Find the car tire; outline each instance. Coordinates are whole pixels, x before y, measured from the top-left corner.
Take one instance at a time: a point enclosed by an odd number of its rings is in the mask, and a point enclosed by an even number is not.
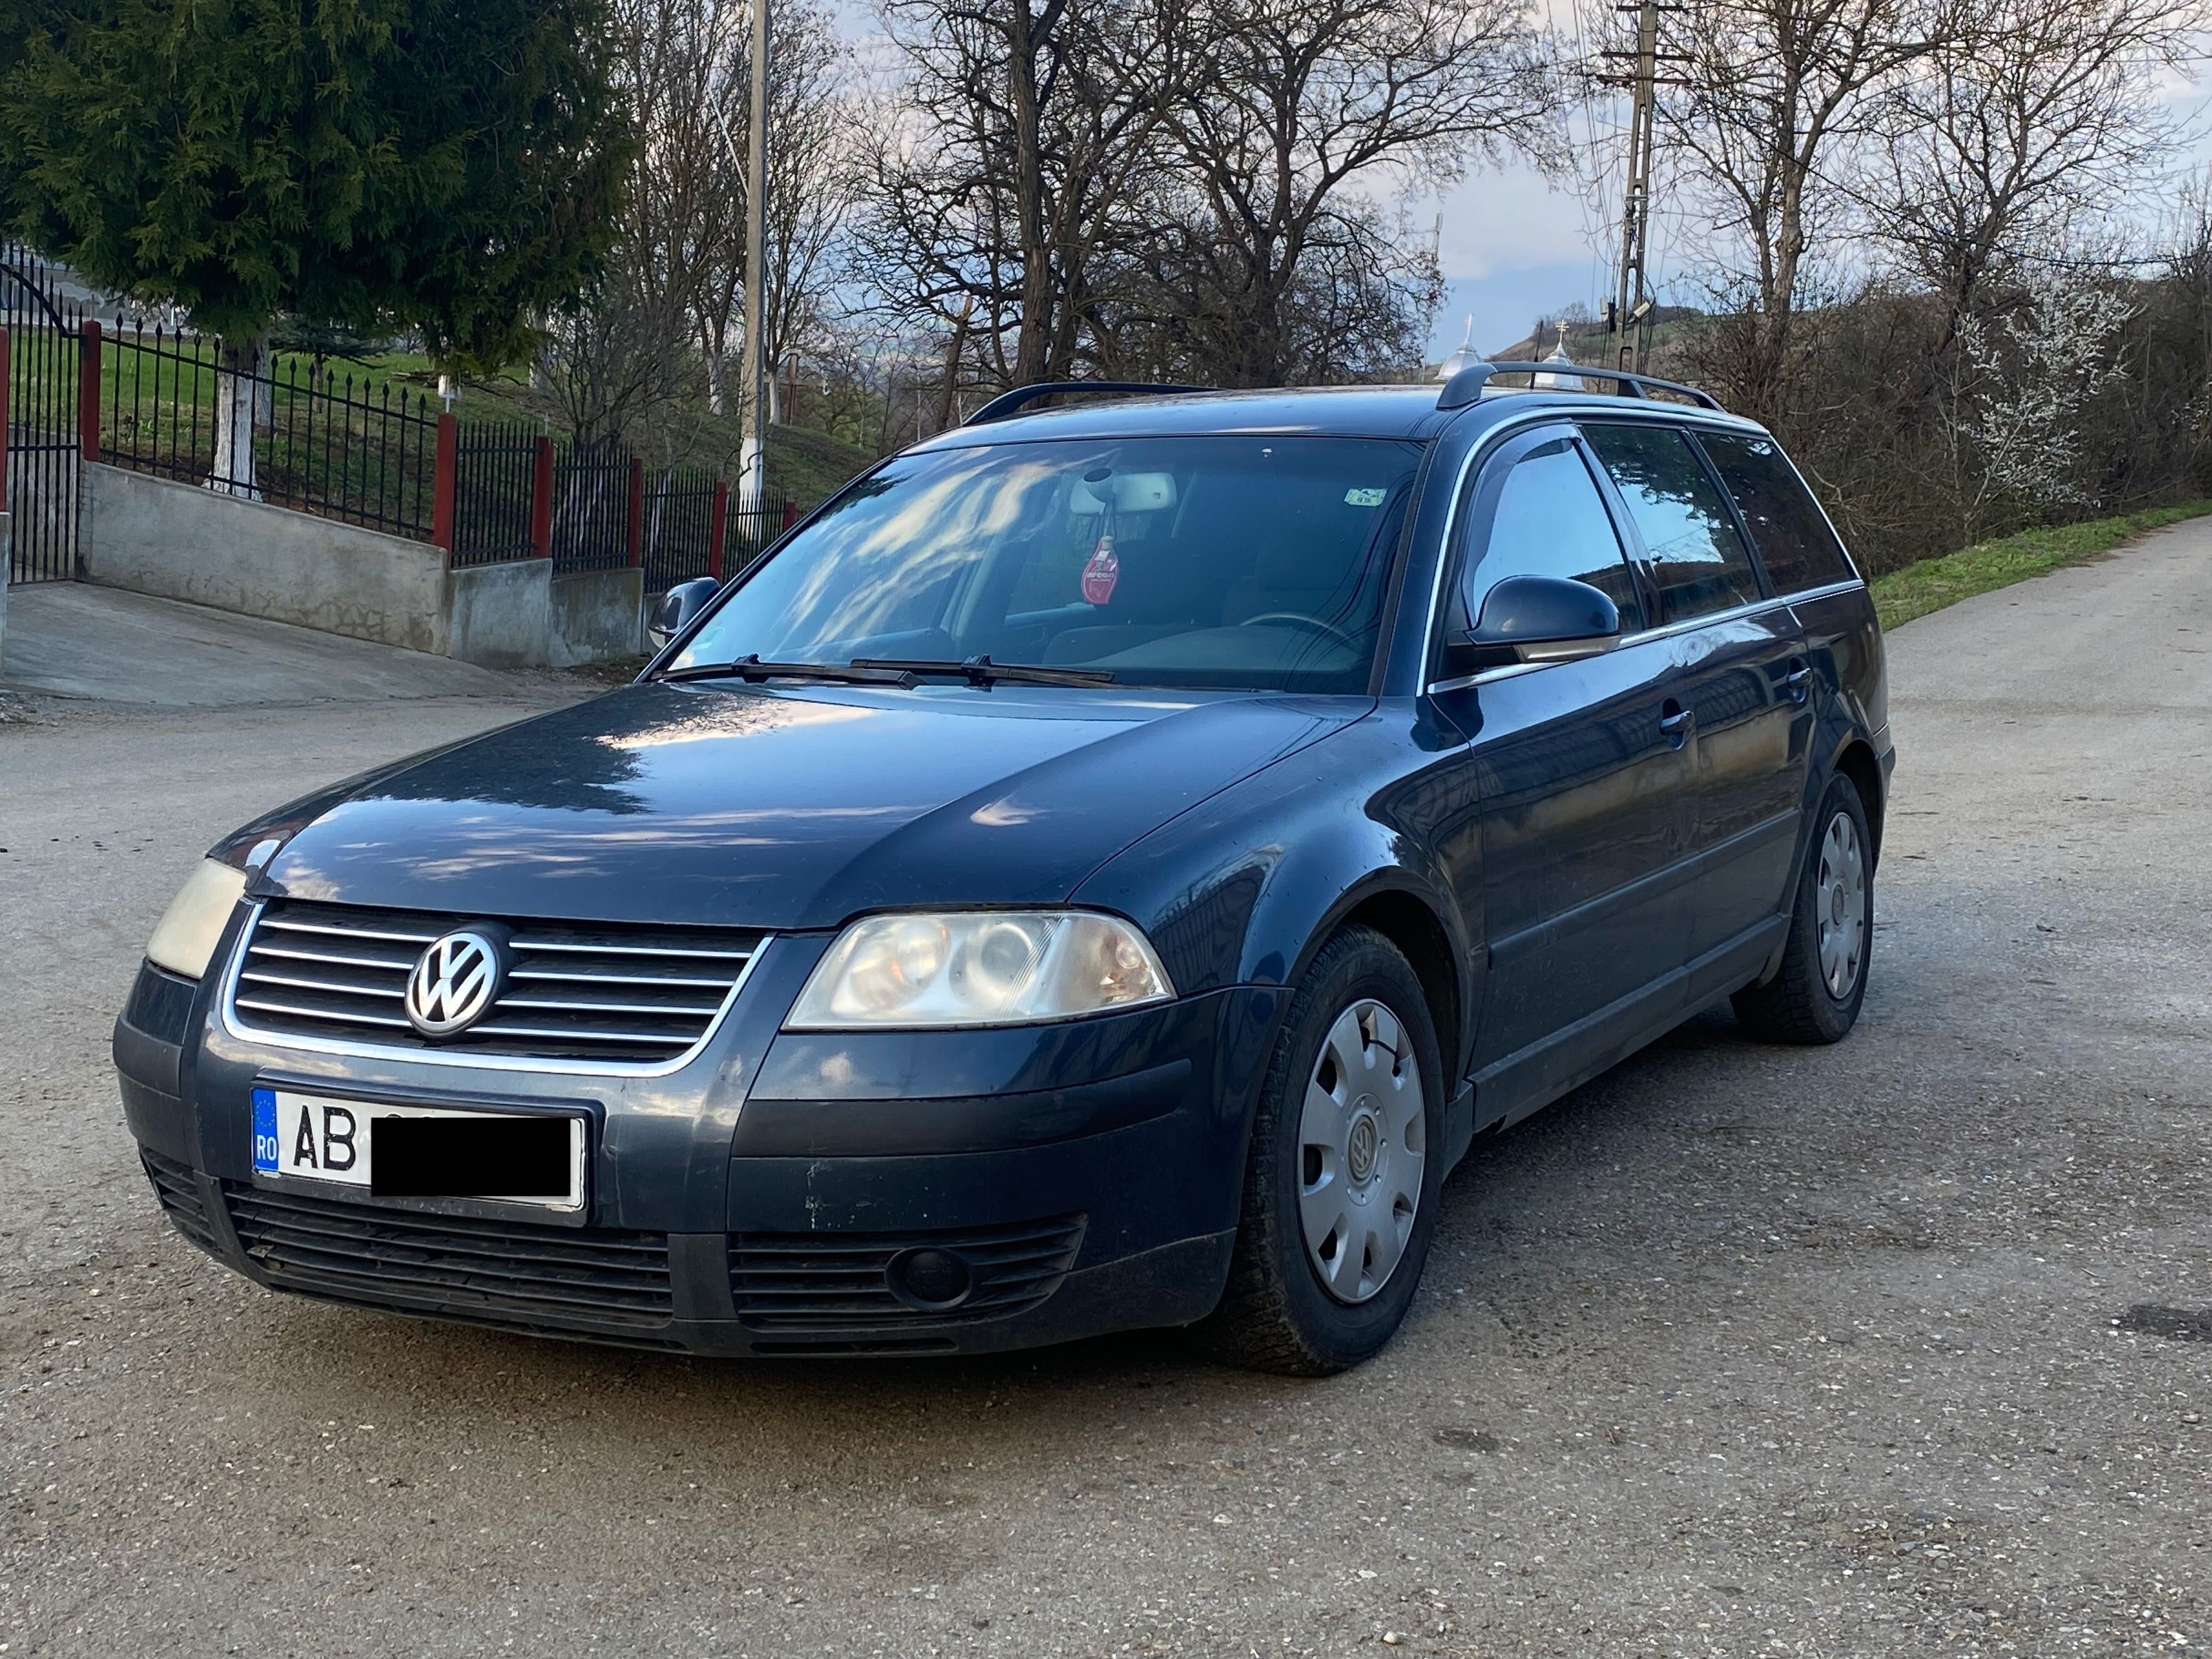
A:
[[[1327,1376],[1358,1364],[1380,1349],[1396,1330],[1417,1289],[1439,1207],[1443,1144],[1443,1066],[1421,981],[1403,954],[1379,932],[1354,925],[1326,943],[1297,989],[1279,1034],[1254,1117],[1237,1233],[1226,1289],[1217,1310],[1194,1329],[1200,1345],[1216,1358],[1243,1368],[1292,1376]]]
[[[1838,775],[1830,780],[1815,820],[1814,839],[1802,873],[1780,968],[1770,981],[1739,990],[1731,1000],[1740,1023],[1750,1034],[1765,1042],[1821,1045],[1838,1041],[1852,1030],[1864,998],[1873,931],[1873,846],[1859,790],[1849,778]]]

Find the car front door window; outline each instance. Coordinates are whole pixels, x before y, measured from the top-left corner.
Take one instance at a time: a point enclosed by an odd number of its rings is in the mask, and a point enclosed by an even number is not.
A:
[[[1614,526],[1591,475],[1580,444],[1561,434],[1530,450],[1511,465],[1498,490],[1480,557],[1471,563],[1462,588],[1466,628],[1479,621],[1483,599],[1498,581],[1514,575],[1547,575],[1583,581],[1604,592],[1620,612],[1624,633],[1641,626],[1639,598]]]

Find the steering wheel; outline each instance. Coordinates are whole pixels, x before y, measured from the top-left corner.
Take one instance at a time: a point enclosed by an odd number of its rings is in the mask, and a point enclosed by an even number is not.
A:
[[[1356,649],[1358,642],[1352,635],[1334,624],[1307,614],[1285,611],[1268,611],[1248,618],[1237,625],[1249,627],[1271,623],[1285,623],[1329,636],[1349,647]]]

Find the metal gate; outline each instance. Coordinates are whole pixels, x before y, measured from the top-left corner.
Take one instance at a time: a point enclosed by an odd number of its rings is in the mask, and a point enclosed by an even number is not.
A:
[[[78,389],[82,310],[59,295],[51,266],[17,246],[0,244],[0,324],[6,331],[5,353],[0,353],[0,383],[6,404],[5,499],[12,518],[13,555],[9,576],[16,584],[74,579],[77,573],[76,532],[82,448],[78,424]]]

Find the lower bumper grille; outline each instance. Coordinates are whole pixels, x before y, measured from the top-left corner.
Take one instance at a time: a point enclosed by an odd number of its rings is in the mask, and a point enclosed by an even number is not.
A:
[[[792,1350],[889,1352],[905,1337],[916,1352],[933,1346],[925,1334],[951,1326],[1018,1315],[1039,1305],[1057,1290],[1077,1257],[1086,1218],[1074,1215],[990,1228],[872,1234],[737,1234],[731,1237],[731,1276],[737,1312],[749,1329],[790,1339]],[[847,1333],[881,1333],[885,1340],[847,1340]]]
[[[141,1160],[162,1208],[179,1233],[210,1253],[220,1254],[220,1248],[204,1203],[197,1176],[193,1170],[141,1148]]]
[[[530,1330],[580,1333],[617,1326],[627,1341],[632,1329],[665,1324],[673,1315],[666,1234],[546,1226],[520,1222],[415,1213],[283,1193],[227,1182],[222,1184],[231,1218],[246,1254],[279,1286],[326,1297],[414,1311],[432,1312]]]

